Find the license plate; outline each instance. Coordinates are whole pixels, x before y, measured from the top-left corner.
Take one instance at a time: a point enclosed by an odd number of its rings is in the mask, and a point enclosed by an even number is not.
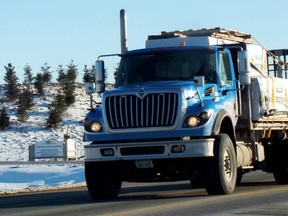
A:
[[[137,160],[136,162],[135,160],[136,167],[139,169],[149,168],[153,168],[154,166],[152,160]]]

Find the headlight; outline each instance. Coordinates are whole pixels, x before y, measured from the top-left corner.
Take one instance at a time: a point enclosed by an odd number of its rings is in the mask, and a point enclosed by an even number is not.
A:
[[[100,123],[96,121],[97,122],[93,122],[90,127],[91,131],[96,132],[97,132],[101,131],[102,127]]]
[[[198,117],[192,116],[187,119],[187,123],[190,127],[194,127],[198,125],[200,121],[199,121]]]
[[[206,111],[202,111],[199,115],[188,116],[183,124],[184,129],[185,128],[190,127],[194,127],[202,125],[208,122],[211,117],[213,112],[214,111],[208,110],[204,110]]]

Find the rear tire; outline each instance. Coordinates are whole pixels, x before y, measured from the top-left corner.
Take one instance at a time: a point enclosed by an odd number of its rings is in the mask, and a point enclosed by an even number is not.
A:
[[[208,158],[205,165],[204,172],[204,184],[207,191],[209,195],[218,195],[229,194],[233,192],[235,188],[237,176],[237,171],[236,156],[235,149],[231,140],[229,136],[225,134],[219,134],[216,138],[214,142],[214,158]]]
[[[96,200],[103,199],[116,199],[120,191],[122,183],[122,180],[118,170],[117,167],[113,166],[113,163],[105,162],[86,162],[85,165],[85,174],[86,182],[89,193],[92,198]]]

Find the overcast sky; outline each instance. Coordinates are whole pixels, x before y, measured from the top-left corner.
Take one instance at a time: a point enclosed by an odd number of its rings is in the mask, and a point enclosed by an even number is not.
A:
[[[288,48],[288,29],[287,25],[288,17],[288,0],[273,1],[269,0],[160,0],[147,0],[143,1],[129,0],[22,0],[0,0],[0,83],[2,83],[5,72],[4,66],[12,62],[19,78],[23,76],[23,68],[27,63],[31,66],[33,75],[39,72],[42,65],[46,62],[50,65],[55,80],[57,76],[56,70],[59,64],[65,66],[73,60],[78,66],[79,72],[78,80],[82,80],[84,65],[92,66],[100,54],[120,53],[119,12],[121,8],[125,9],[128,17],[128,49],[144,48],[147,35],[158,34],[162,31],[182,30],[219,27],[228,28],[250,33],[267,49]],[[106,63],[112,68],[107,71],[113,75],[113,68],[117,66],[118,58],[110,58]]]

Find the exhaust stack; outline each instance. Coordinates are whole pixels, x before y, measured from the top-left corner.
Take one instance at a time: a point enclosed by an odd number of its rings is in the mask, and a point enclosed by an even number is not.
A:
[[[121,9],[120,12],[120,30],[121,36],[120,34],[121,38],[121,54],[123,54],[127,52],[128,51],[127,42],[127,19],[126,14],[124,9]]]

